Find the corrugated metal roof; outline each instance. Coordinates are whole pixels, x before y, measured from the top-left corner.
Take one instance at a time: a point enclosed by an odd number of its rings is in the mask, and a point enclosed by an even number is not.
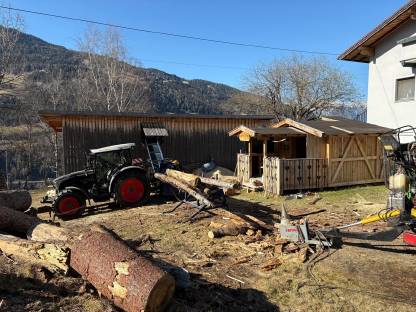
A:
[[[146,123],[141,125],[142,129],[143,132],[146,137],[164,137],[168,136],[168,132],[166,128],[162,125],[154,123]]]

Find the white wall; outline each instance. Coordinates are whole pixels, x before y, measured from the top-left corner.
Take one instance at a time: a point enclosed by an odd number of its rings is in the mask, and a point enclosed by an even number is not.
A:
[[[396,79],[414,76],[416,70],[410,67],[402,67],[400,61],[412,58],[416,58],[416,43],[406,46],[397,43],[399,40],[416,35],[416,21],[410,20],[387,37],[382,40],[375,48],[375,55],[373,59],[369,64],[368,101],[368,110],[367,114],[368,122],[382,126],[392,128],[410,124],[416,127],[416,101],[396,102],[395,97]]]

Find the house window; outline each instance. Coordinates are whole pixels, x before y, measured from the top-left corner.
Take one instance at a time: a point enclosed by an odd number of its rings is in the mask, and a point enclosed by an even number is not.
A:
[[[395,100],[398,101],[405,101],[414,100],[415,92],[415,77],[408,77],[410,78],[397,79],[396,82],[396,96]]]

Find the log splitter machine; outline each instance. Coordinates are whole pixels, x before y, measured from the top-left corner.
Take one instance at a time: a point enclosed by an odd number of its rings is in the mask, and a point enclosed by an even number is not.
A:
[[[337,246],[342,242],[342,238],[348,238],[364,240],[385,241],[392,241],[403,233],[403,240],[407,245],[416,246],[416,128],[411,126],[404,126],[380,135],[379,138],[384,149],[384,170],[386,178],[386,185],[389,189],[389,193],[386,207],[376,214],[366,217],[356,222],[338,227],[316,231],[310,230],[306,219],[301,225],[292,225],[288,222],[286,210],[282,206],[282,216],[280,226],[279,224],[281,238],[298,243],[302,243],[327,247]],[[345,229],[356,226],[370,224],[378,221],[383,221],[387,222],[389,228],[383,231],[371,233],[365,232],[353,232],[345,231]],[[409,136],[413,140],[409,143],[401,143],[408,140]]]

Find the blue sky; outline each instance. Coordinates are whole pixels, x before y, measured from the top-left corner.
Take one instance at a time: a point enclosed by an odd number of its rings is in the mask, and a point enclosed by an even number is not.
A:
[[[338,53],[342,52],[406,2],[408,0],[353,0],[345,1],[323,0],[262,0],[258,1],[216,0],[203,1],[191,0],[123,0],[116,1],[104,0],[74,0],[68,1],[46,0],[9,0],[10,5],[14,7],[105,22],[155,30],[217,39],[295,49]],[[242,77],[256,64],[289,55],[285,52],[242,47],[238,47],[149,34],[125,30],[121,31],[131,56],[141,61],[144,67],[153,67],[189,79],[199,78],[223,83],[242,88]],[[87,27],[86,23],[69,21],[23,13],[25,21],[25,31],[52,43],[75,49],[76,41]],[[365,96],[367,89],[367,64],[339,61],[333,55],[330,59],[333,63],[352,74],[357,85]],[[170,63],[170,62],[205,65],[210,66],[196,66]],[[233,68],[222,68],[214,66],[224,66]]]

